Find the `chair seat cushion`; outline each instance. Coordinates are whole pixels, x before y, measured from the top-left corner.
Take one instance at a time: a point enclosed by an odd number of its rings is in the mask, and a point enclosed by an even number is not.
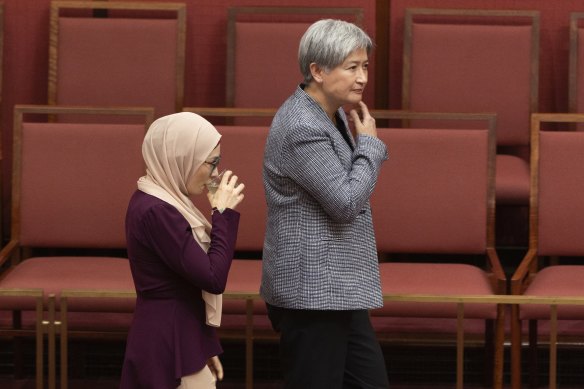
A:
[[[380,268],[383,295],[493,295],[494,291],[486,273],[478,267],[466,264],[406,263],[381,263]],[[374,315],[398,317],[456,318],[457,308],[456,303],[386,302],[383,308],[372,311]],[[495,319],[497,315],[496,304],[465,304],[464,317],[469,318]]]
[[[227,282],[223,303],[223,315],[234,314],[245,315],[246,311],[246,300],[230,298],[228,293],[239,294],[237,293],[248,294],[253,294],[258,295],[261,282],[262,260],[246,259],[234,259],[232,263]],[[262,299],[256,298],[253,303],[254,309],[254,314],[258,315],[267,315],[267,310],[265,304]]]
[[[24,260],[6,274],[4,278],[0,279],[0,288],[39,288],[44,290],[45,301],[51,293],[56,297],[56,310],[60,309],[59,302],[61,291],[67,289],[74,289],[108,291],[122,291],[131,292],[135,290],[128,260],[123,258],[99,257],[38,257]],[[135,304],[135,298],[89,298],[68,298],[68,311],[93,312],[133,312]],[[0,305],[4,309],[35,309],[27,306],[31,303],[28,301],[24,304],[16,305],[12,307]],[[10,299],[11,304],[16,304],[16,300]]]
[[[514,155],[499,154],[496,158],[496,194],[497,204],[511,205],[527,205],[529,201],[530,187],[530,172],[529,163],[522,158]]]
[[[546,296],[550,297],[567,296],[573,297],[584,296],[584,266],[576,265],[559,265],[546,267],[539,271],[524,293],[527,296]],[[539,319],[546,320],[550,319],[550,307],[547,305],[522,304],[520,308],[520,319]],[[558,318],[566,320],[571,320],[584,319],[584,305],[558,305]]]

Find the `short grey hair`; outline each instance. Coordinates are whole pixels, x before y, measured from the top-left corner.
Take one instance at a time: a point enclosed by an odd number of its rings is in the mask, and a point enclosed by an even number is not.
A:
[[[343,63],[346,58],[354,51],[358,49],[365,49],[368,54],[372,51],[373,45],[371,38],[360,28],[354,24],[340,20],[324,19],[313,23],[304,34],[300,41],[298,55],[300,70],[304,78],[305,83],[311,82],[313,78],[310,69],[310,64],[315,63],[326,71],[329,71]]]

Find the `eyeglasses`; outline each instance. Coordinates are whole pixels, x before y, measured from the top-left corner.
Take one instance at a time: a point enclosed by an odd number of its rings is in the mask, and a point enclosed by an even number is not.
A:
[[[221,160],[221,156],[217,156],[219,157],[215,157],[212,161],[204,161],[204,163],[209,165],[212,167],[210,173],[211,175],[216,168],[217,170],[217,167],[219,164]]]

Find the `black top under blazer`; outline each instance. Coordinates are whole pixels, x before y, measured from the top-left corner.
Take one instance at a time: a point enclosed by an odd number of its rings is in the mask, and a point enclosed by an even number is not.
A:
[[[337,111],[337,120],[341,120],[352,146],[350,146],[319,104],[306,93],[301,84],[293,95],[283,104],[274,117],[265,148],[263,174],[268,213],[263,255],[262,283],[260,292],[265,301],[272,305],[293,309],[336,310],[368,309],[383,306],[376,247],[369,199],[374,189],[381,165],[388,158],[385,144],[377,138],[361,135],[355,141],[348,130],[347,118],[342,108]]]

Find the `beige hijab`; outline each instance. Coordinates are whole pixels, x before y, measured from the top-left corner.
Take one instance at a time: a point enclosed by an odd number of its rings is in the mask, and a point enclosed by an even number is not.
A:
[[[219,142],[221,136],[209,122],[200,116],[193,113],[183,112],[162,117],[153,122],[146,135],[142,147],[142,152],[147,168],[146,175],[138,179],[138,189],[146,193],[156,197],[172,205],[186,218],[192,229],[194,238],[205,252],[209,250],[211,224],[194,205],[188,196],[187,183],[190,177],[196,172]],[[207,325],[220,326],[222,303],[222,296],[213,294],[203,291],[202,295],[206,308]]]

